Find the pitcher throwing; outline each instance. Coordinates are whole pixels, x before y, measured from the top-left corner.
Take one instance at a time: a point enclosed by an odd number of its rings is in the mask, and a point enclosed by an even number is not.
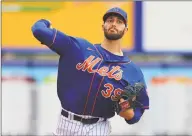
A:
[[[93,44],[83,38],[73,37],[66,34],[54,28],[51,28],[51,23],[45,19],[38,20],[32,27],[32,31],[35,38],[43,44],[55,52],[60,56],[59,61],[58,69],[57,92],[62,108],[57,128],[53,134],[59,136],[74,135],[82,135],[86,136],[91,135],[104,135],[106,136],[110,134],[111,130],[109,119],[115,115],[115,113],[124,118],[128,124],[133,124],[139,121],[145,110],[149,108],[149,99],[146,90],[146,86],[143,74],[139,67],[132,62],[127,56],[125,56],[121,49],[121,40],[128,30],[127,23],[127,13],[118,7],[114,7],[106,12],[103,17],[103,23],[102,27],[104,34],[104,40],[99,44]]]

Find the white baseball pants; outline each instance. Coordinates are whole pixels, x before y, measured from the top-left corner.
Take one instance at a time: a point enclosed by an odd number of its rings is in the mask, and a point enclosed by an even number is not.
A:
[[[97,123],[91,124],[84,124],[78,121],[71,119],[70,120],[68,116],[68,118],[62,115],[59,116],[58,124],[56,130],[53,134],[53,135],[58,136],[108,136],[111,132],[111,126],[109,120],[103,121],[103,119],[99,120]]]

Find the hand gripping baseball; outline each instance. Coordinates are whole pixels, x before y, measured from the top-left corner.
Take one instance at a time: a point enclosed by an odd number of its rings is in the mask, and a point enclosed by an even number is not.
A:
[[[144,84],[142,83],[135,83],[133,86],[129,84],[125,87],[122,93],[121,93],[117,99],[117,101],[115,103],[115,110],[118,115],[121,111],[124,111],[131,108],[135,109],[136,107],[140,107],[143,105],[137,101],[136,98],[140,93],[143,88],[144,88]],[[125,101],[121,101],[120,103],[120,99],[122,99]]]

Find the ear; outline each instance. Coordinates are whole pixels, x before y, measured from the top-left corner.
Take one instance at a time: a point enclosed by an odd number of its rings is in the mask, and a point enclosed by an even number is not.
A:
[[[128,27],[125,27],[124,31],[124,35],[128,30]]]
[[[126,29],[127,32],[128,30],[128,25],[127,23],[125,30]]]
[[[128,27],[126,27],[126,31],[128,31]]]
[[[102,29],[104,32],[104,24],[102,24]]]

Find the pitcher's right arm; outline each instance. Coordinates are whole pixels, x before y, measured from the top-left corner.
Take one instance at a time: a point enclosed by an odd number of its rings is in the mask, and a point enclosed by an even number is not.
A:
[[[60,55],[65,54],[65,52],[71,48],[77,47],[80,48],[78,44],[78,42],[76,38],[69,36],[60,31],[55,29],[56,28],[49,28],[51,27],[51,23],[47,20],[43,19],[41,19],[34,23],[34,24],[31,29],[34,37],[42,44],[46,45],[47,46],[52,50]]]

